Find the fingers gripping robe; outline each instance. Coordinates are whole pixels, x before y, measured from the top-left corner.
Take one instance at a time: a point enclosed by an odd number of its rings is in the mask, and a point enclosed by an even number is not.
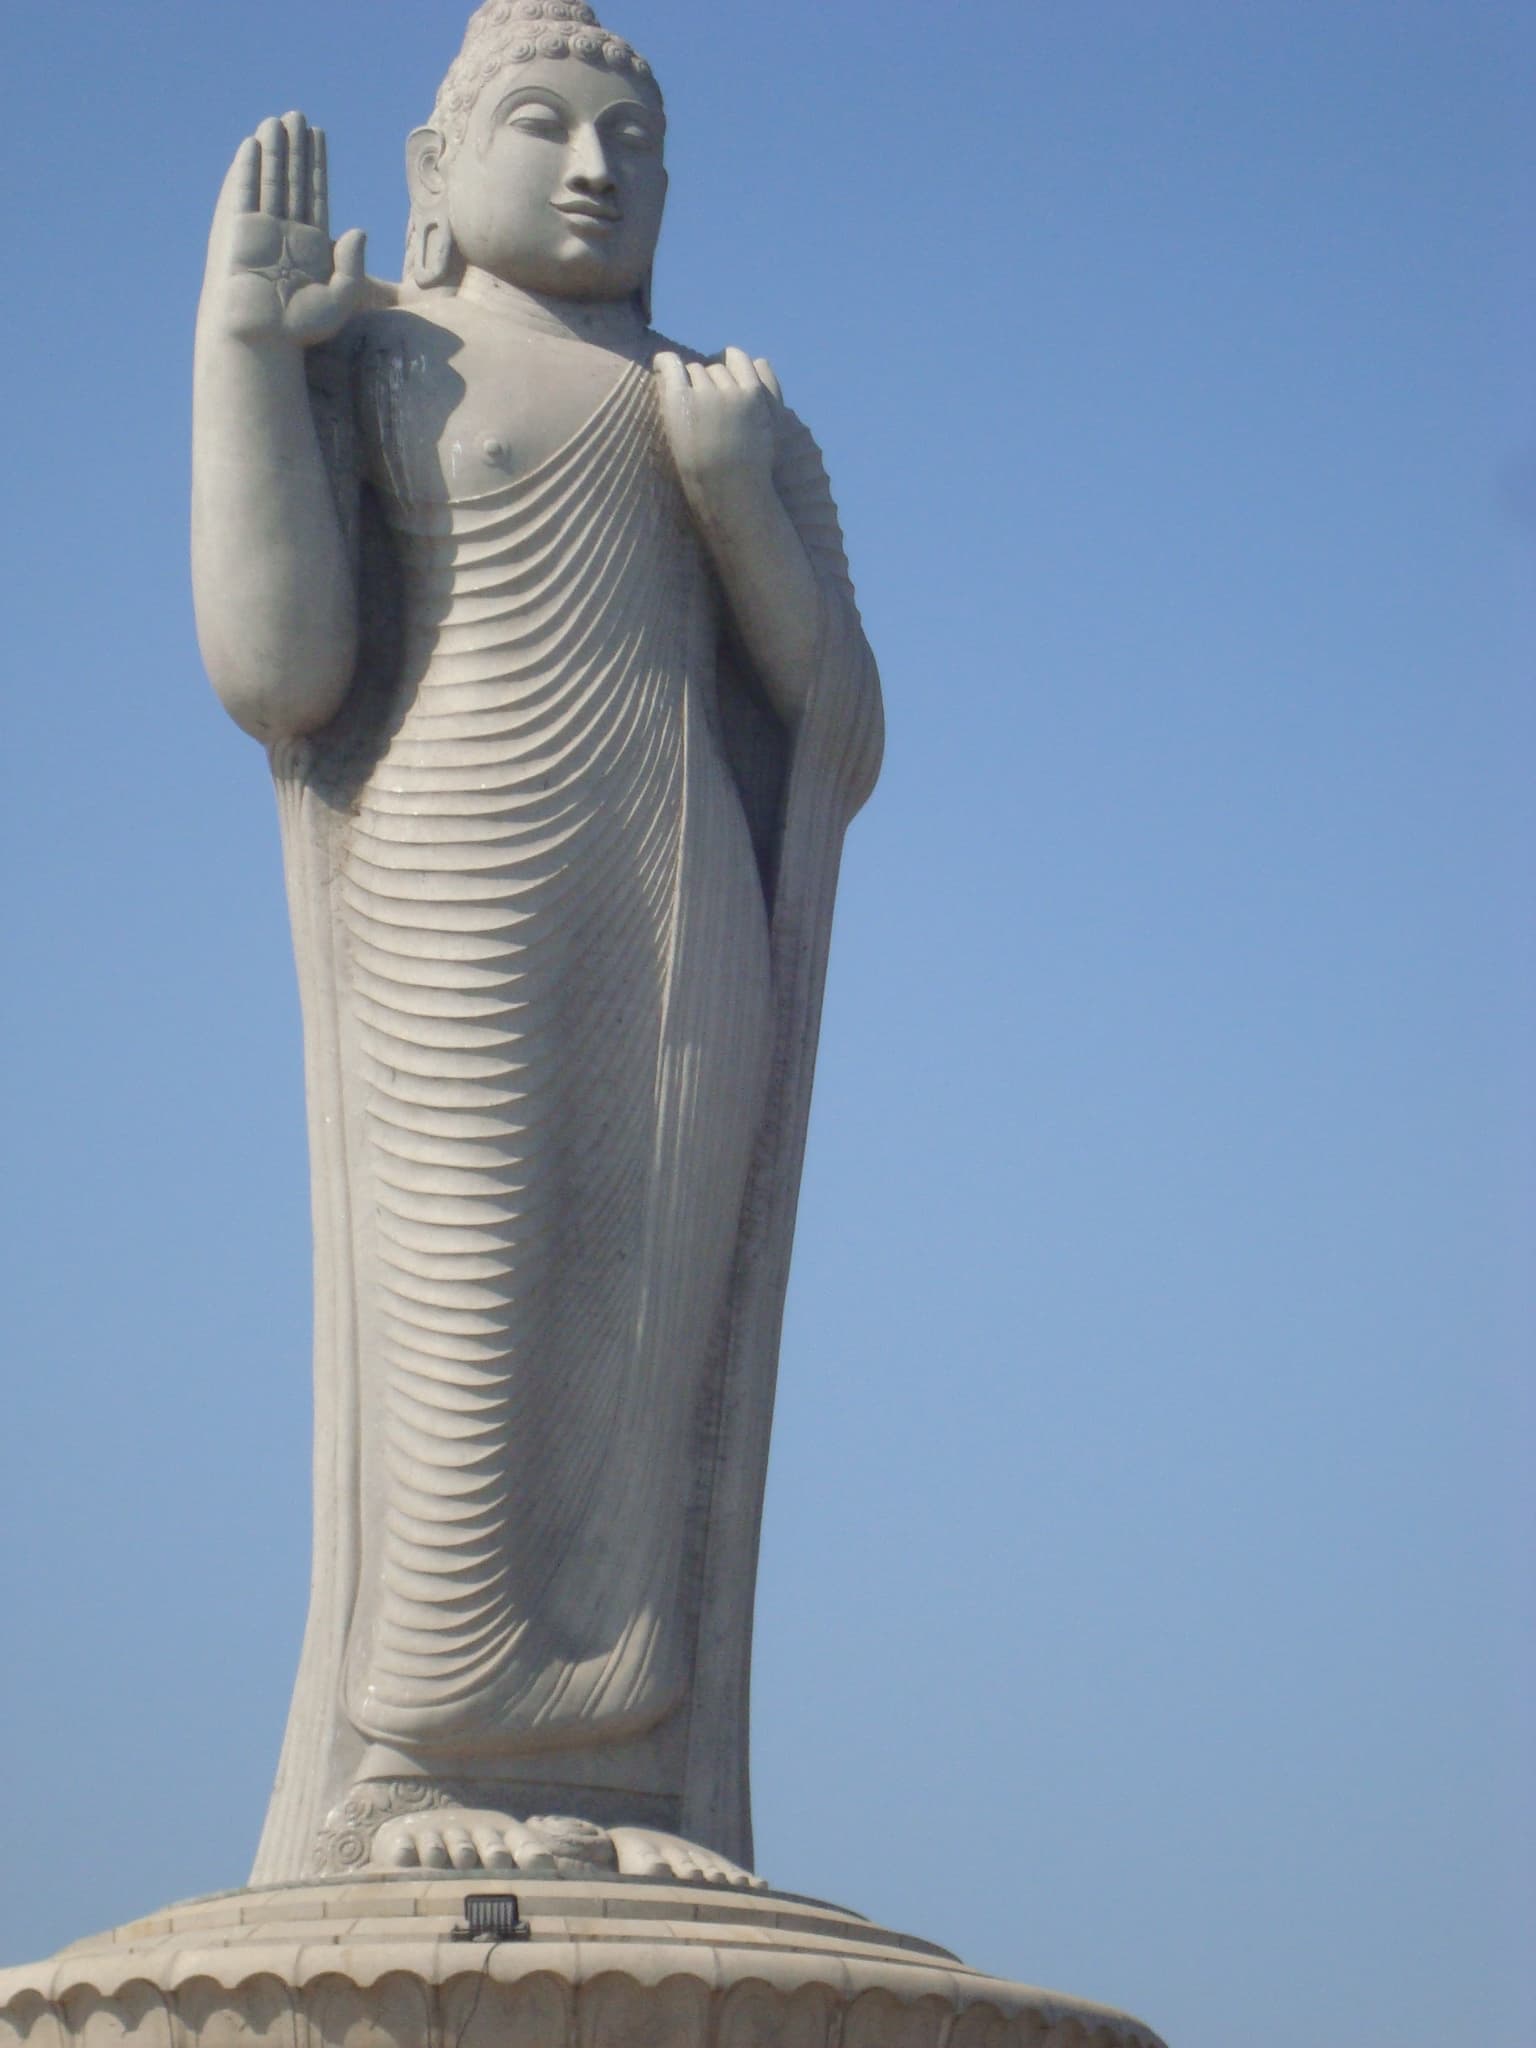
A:
[[[782,394],[769,363],[731,346],[717,362],[685,364],[675,352],[663,351],[654,360],[663,420],[681,481],[697,509],[707,514],[714,492],[744,483],[761,487],[771,479]]]
[[[749,357],[739,348],[732,346],[724,350],[721,364],[709,366],[718,383],[722,371],[750,402],[756,403],[761,392],[765,391],[775,403],[782,404],[782,393],[776,376],[766,359]]]
[[[824,617],[823,595],[815,564],[783,494],[780,464],[803,432],[787,410],[771,365],[732,347],[718,361],[686,363],[672,351],[655,358],[659,407],[680,483],[716,567],[734,619],[773,707],[791,725],[803,715],[817,667]]]
[[[365,236],[353,229],[332,248],[330,237],[326,147],[323,132],[310,128],[302,113],[267,119],[239,148],[225,181],[216,217],[203,305],[229,335],[248,341],[281,341],[304,349],[331,338],[360,303],[364,287]]]

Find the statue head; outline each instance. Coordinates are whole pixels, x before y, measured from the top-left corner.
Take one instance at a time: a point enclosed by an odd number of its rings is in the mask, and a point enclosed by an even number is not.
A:
[[[665,123],[661,95],[647,63],[625,42],[599,25],[591,8],[574,0],[485,0],[470,20],[463,48],[440,88],[431,123],[413,132],[406,148],[411,205],[405,280],[423,289],[456,283],[468,264],[532,292],[570,299],[636,300],[648,318],[650,274],[666,190],[662,152]]]

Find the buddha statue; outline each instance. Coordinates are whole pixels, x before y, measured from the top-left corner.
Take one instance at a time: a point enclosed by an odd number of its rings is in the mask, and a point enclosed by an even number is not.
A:
[[[647,63],[575,0],[487,0],[407,156],[411,225],[398,287],[366,276],[362,234],[329,235],[325,137],[297,114],[266,121],[234,157],[213,226],[196,348],[193,565],[200,647],[224,706],[268,751],[276,786],[303,1011],[315,1230],[315,1546],[311,1606],[285,1746],[253,1883],[368,1868],[622,1872],[754,1884],[746,1756],[752,1596],[778,1346],[840,844],[879,767],[880,701],[819,453],[764,362],[735,347],[707,357],[652,330],[649,285],[666,190],[664,102]]]

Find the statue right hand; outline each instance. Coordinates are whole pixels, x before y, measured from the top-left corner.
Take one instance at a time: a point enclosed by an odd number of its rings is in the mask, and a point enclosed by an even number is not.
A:
[[[296,112],[269,120],[239,148],[221,192],[211,237],[201,316],[229,336],[254,343],[309,348],[334,337],[362,300],[364,292],[364,232],[353,229],[332,245],[329,232],[325,137]]]

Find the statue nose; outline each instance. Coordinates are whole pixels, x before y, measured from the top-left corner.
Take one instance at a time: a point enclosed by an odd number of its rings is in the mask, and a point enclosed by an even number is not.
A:
[[[615,180],[600,138],[594,135],[576,137],[566,180],[572,188],[590,194],[602,194],[615,189]]]

